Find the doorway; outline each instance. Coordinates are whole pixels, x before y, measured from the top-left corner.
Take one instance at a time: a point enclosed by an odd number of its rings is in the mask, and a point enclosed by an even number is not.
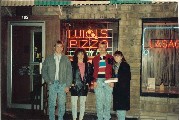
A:
[[[43,82],[41,75],[41,70],[42,62],[44,61],[45,53],[45,23],[43,22],[23,22],[19,21],[17,22],[9,22],[8,27],[9,38],[8,45],[8,66],[7,71],[8,75],[7,82],[7,103],[9,108],[16,108],[31,109],[31,92],[38,86],[42,84]],[[41,103],[39,108],[43,109],[43,89],[41,88],[39,92],[39,95],[41,99]]]

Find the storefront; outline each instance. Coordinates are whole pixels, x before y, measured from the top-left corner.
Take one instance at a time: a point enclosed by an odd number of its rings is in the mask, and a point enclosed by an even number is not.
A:
[[[108,42],[108,51],[111,55],[116,50],[121,50],[131,67],[132,78],[131,81],[131,109],[127,113],[127,117],[152,118],[166,119],[169,115],[178,116],[178,89],[179,85],[178,74],[178,29],[177,23],[178,19],[177,2],[159,3],[123,4],[109,4],[109,1],[104,1],[103,4],[101,2],[95,3],[60,6],[30,6],[31,12],[24,14],[18,14],[17,10],[21,8],[6,5],[2,6],[2,47],[2,68],[4,68],[2,76],[3,95],[2,102],[6,104],[2,107],[6,108],[10,102],[11,103],[10,107],[13,107],[12,100],[18,99],[13,97],[13,88],[7,86],[14,80],[12,75],[27,75],[28,79],[29,79],[27,91],[33,90],[30,83],[37,77],[28,74],[29,71],[23,66],[30,66],[29,62],[29,61],[38,63],[38,70],[46,55],[52,54],[55,41],[61,39],[66,44],[65,52],[67,55],[72,56],[74,51],[77,47],[81,47],[85,48],[89,56],[94,56],[97,52],[96,42],[102,40]],[[86,111],[89,112],[95,112],[95,98],[92,92],[88,97]],[[28,65],[24,65],[18,58],[24,59],[23,55],[28,55]],[[154,86],[155,90],[147,83],[151,80],[155,80]],[[70,97],[68,96],[67,110],[70,110]],[[164,85],[164,90],[160,92],[160,86],[162,82]],[[25,37],[14,35],[14,41],[12,36],[17,33],[22,36],[23,32]],[[23,29],[27,27],[29,30],[28,35]],[[16,62],[22,67],[17,67],[13,66]],[[21,52],[14,57],[13,58],[13,53],[19,53],[18,51],[23,51]],[[32,35],[37,36],[37,40],[33,38]],[[22,32],[17,32],[19,28]],[[14,28],[16,31],[12,32]],[[22,47],[15,47],[19,45]],[[23,84],[19,84],[21,87]],[[41,106],[43,110],[43,104]],[[33,69],[34,64],[32,66]]]

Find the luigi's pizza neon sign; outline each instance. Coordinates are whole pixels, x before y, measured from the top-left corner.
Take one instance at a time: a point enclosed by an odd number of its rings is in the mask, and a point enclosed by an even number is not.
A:
[[[75,29],[71,30],[67,30],[66,33],[68,41],[67,51],[69,55],[72,55],[74,52],[76,48],[84,48],[89,56],[92,56],[93,52],[97,51],[99,41],[103,41],[107,43],[107,47],[110,53],[111,50],[112,52],[113,45],[112,47],[113,37],[113,30],[111,29]]]

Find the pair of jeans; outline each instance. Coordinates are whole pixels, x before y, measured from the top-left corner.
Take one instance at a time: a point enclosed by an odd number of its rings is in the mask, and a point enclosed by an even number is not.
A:
[[[105,78],[98,78],[97,81],[97,87],[94,89],[96,98],[96,107],[98,120],[108,120],[111,118],[110,109],[111,111],[112,95],[113,88],[109,86],[109,84],[104,82],[105,80]]]
[[[66,84],[60,84],[59,81],[55,80],[53,83],[48,85],[49,93],[48,103],[49,111],[49,120],[55,120],[55,107],[57,104],[56,102],[58,102],[58,116],[58,120],[63,120],[63,117],[65,113],[65,107],[66,99],[66,95],[65,90]],[[58,97],[58,101],[57,99]]]
[[[117,110],[116,112],[118,119],[119,120],[125,120],[126,112],[126,110]]]
[[[80,97],[76,96],[71,96],[71,101],[72,109],[72,113],[73,119],[76,119],[77,117],[77,101],[79,97],[80,99],[80,111],[79,120],[82,120],[84,116],[85,108],[86,96],[78,96]]]

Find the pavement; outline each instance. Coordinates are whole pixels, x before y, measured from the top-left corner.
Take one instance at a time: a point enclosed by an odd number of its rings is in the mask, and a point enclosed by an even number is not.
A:
[[[1,120],[48,120],[48,115],[44,115],[43,111],[36,111],[21,109],[8,109],[5,111],[0,111],[2,112],[1,116],[2,116]],[[97,120],[97,118],[96,113],[85,113],[84,118],[83,120]],[[72,118],[71,111],[67,111],[64,116],[64,120],[73,120]],[[115,114],[110,115],[113,117],[109,120],[117,120],[117,118]],[[126,118],[126,120],[138,120],[135,118]],[[56,120],[58,120],[58,116],[56,116]],[[78,118],[76,119],[78,120]]]

